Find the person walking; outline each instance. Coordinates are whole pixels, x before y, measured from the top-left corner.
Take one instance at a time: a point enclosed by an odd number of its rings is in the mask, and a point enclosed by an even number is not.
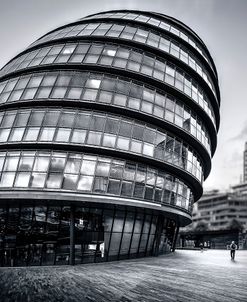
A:
[[[235,258],[235,252],[237,248],[237,244],[236,246],[235,241],[231,241],[233,242],[230,244],[230,255],[232,260],[236,259]]]

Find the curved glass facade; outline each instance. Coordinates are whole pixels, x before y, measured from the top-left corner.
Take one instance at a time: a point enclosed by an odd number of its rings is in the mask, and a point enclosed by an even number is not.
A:
[[[38,66],[68,64],[69,66],[71,64],[108,66],[115,69],[123,69],[135,73],[139,73],[169,85],[180,91],[202,107],[210,117],[215,125],[215,119],[211,103],[207,95],[192,77],[173,64],[150,55],[147,55],[129,48],[104,44],[94,43],[80,43],[76,44],[61,44],[38,49],[19,57],[4,67],[0,73],[0,77],[17,70]]]
[[[114,115],[106,114],[99,112],[88,111],[62,110],[58,108],[45,110],[46,109],[37,109],[29,110],[10,111],[0,114],[0,143],[26,143],[30,142],[51,143],[68,143],[71,145],[82,145],[100,148],[115,149],[121,151],[139,154],[143,156],[152,158],[175,165],[189,172],[193,175],[200,181],[202,181],[202,165],[200,160],[194,150],[181,140],[173,136],[168,132],[161,132],[156,128],[152,128],[144,123]]]
[[[65,152],[37,151],[11,151],[9,152],[0,152],[0,171],[1,175],[0,188],[11,188],[15,190],[26,188],[30,190],[37,189],[80,193],[84,192],[103,195],[112,195],[124,198],[131,198],[161,204],[167,204],[190,211],[193,199],[193,195],[189,187],[180,179],[170,174],[146,165],[119,159],[78,153]]]
[[[178,227],[190,224],[192,205],[201,197],[203,180],[208,176],[211,166],[211,159],[216,147],[216,136],[219,123],[219,93],[216,70],[206,47],[197,35],[183,24],[173,18],[153,13],[121,11],[103,13],[85,18],[47,34],[3,67],[0,75],[0,266],[71,264],[116,260],[135,257],[157,255],[174,251]]]
[[[184,46],[180,44],[172,38],[150,30],[146,30],[142,27],[109,23],[90,23],[88,24],[82,24],[69,26],[53,32],[36,41],[32,46],[38,45],[45,42],[65,38],[85,36],[98,36],[111,37],[115,39],[117,38],[121,41],[122,39],[126,40],[135,41],[152,47],[153,48],[158,49],[165,53],[167,53],[178,58],[197,72],[201,76],[211,89],[215,95],[215,87],[206,69],[199,59]]]
[[[189,133],[199,140],[210,154],[211,146],[210,138],[207,130],[203,124],[202,119],[192,110],[181,101],[169,94],[165,94],[154,88],[134,81],[130,81],[125,78],[111,76],[94,73],[90,73],[63,71],[58,72],[40,73],[36,73],[19,77],[0,83],[0,104],[25,101],[34,100],[40,100],[50,99],[48,100],[60,99],[93,102],[120,107],[150,115],[173,124]]]
[[[169,252],[173,243],[173,236],[176,226],[175,221],[170,219],[159,216],[158,211],[120,206],[111,208],[98,204],[85,204],[87,205],[75,207],[74,211],[75,221],[75,264],[116,260],[130,258],[149,256],[156,254]],[[70,207],[45,204],[37,206],[24,204],[11,207],[0,207],[0,229],[5,229],[5,237],[1,231],[0,238],[0,266],[26,266],[49,265],[63,265],[69,264],[70,252]],[[17,227],[19,232],[14,234]],[[1,247],[7,247],[5,250]]]
[[[159,18],[156,13],[156,16],[149,16],[144,13],[136,13],[120,12],[114,13],[116,12],[109,12],[108,14],[102,13],[104,14],[98,14],[81,19],[83,20],[103,18],[109,18],[107,19],[115,18],[119,20],[132,20],[150,25],[154,26],[161,29],[171,33],[179,37],[190,45],[200,53],[208,63],[212,66],[211,61],[207,54],[206,53],[205,49],[200,45],[193,36],[193,35],[189,33],[182,28],[181,28],[177,25],[174,24],[174,22],[171,22],[171,19],[166,21],[161,17]]]

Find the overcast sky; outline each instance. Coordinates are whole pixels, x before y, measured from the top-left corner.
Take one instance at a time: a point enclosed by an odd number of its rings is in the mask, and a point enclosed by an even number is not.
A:
[[[247,0],[120,0],[35,0],[0,0],[0,68],[9,60],[46,32],[64,24],[68,23],[87,15],[101,11],[115,9],[139,9],[163,13],[177,18],[193,29],[205,42],[215,62],[218,71],[221,94],[221,123],[218,135],[218,144],[216,153],[214,157],[211,173],[204,185],[204,189],[227,189],[229,185],[238,183],[242,174],[243,154],[244,144],[247,139],[247,100],[246,96],[247,80]]]

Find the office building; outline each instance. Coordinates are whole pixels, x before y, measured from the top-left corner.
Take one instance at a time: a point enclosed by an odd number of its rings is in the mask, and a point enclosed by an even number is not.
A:
[[[215,151],[219,119],[220,96],[216,68],[207,47],[194,31],[181,22],[171,17],[157,13],[125,10],[99,13],[60,27],[46,34],[20,53],[4,66],[0,72],[0,192],[0,245],[1,265],[42,265],[95,262],[154,255],[173,251],[179,227],[191,223],[191,205],[202,196],[202,183],[210,173],[212,157]]]

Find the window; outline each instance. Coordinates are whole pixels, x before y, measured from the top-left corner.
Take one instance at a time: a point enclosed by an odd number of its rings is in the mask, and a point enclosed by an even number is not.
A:
[[[4,172],[6,173],[2,173],[0,181],[0,187],[11,187],[13,186],[14,176],[15,178],[15,173],[9,172]]]
[[[26,130],[23,140],[26,141],[35,141],[37,140],[40,128],[34,127],[30,127]]]
[[[120,181],[118,180],[109,180],[108,191],[108,193],[116,195],[119,195],[120,185]]]
[[[18,142],[16,141],[21,141],[22,139],[25,128],[14,128],[14,130],[13,128],[9,138],[9,141],[16,142],[14,141]]]
[[[15,181],[15,185],[13,186],[18,187],[28,187],[29,183],[30,175],[30,173],[22,172],[18,173],[17,173]]]
[[[57,173],[49,173],[46,183],[46,187],[48,188],[55,189],[59,189],[61,186],[62,179],[62,175]]]
[[[55,130],[55,128],[51,128],[45,127],[41,130],[41,132],[39,140],[42,141],[52,141],[54,136]]]
[[[87,140],[87,144],[98,145],[100,145],[101,139],[101,137],[102,133],[98,132],[89,131]]]
[[[86,135],[87,131],[85,130],[74,129],[73,133],[72,134],[71,142],[74,143],[83,144],[85,143]]]
[[[98,162],[96,170],[96,173],[94,173],[98,176],[108,176],[109,174],[110,169],[110,165],[109,163],[99,162]]]
[[[83,162],[81,168],[81,173],[87,175],[94,175],[95,168],[96,166],[96,162],[94,161],[83,160]]]
[[[60,142],[68,142],[70,137],[71,129],[67,128],[58,128],[57,131],[55,141]]]
[[[117,148],[124,150],[128,150],[129,148],[129,139],[127,138],[122,137],[118,137],[117,144]]]
[[[110,147],[114,148],[115,147],[116,137],[116,136],[108,134],[104,134],[103,139],[103,146]]]

